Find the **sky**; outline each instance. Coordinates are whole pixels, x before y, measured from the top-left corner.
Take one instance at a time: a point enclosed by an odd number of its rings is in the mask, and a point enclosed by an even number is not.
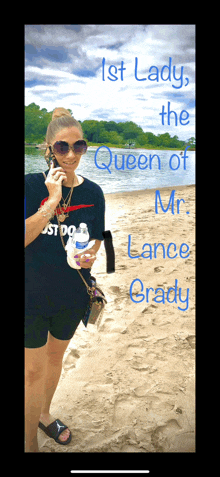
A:
[[[163,25],[117,24],[104,25],[100,24],[66,25],[56,24],[39,24],[34,25],[25,25],[25,106],[34,103],[51,112],[56,106],[71,109],[75,118],[79,120],[132,121],[142,128],[144,132],[151,132],[156,135],[168,132],[172,138],[175,135],[183,141],[195,136],[195,25],[185,25],[167,24]],[[168,104],[169,102],[170,115],[168,119]]]

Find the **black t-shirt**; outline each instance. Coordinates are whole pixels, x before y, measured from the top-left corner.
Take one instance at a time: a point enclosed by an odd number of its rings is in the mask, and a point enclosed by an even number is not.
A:
[[[42,308],[47,307],[47,304],[52,300],[55,310],[59,309],[61,304],[65,301],[65,305],[71,306],[73,295],[75,296],[83,290],[87,290],[83,282],[77,271],[69,266],[67,262],[67,254],[63,247],[61,240],[56,216],[50,220],[49,226],[46,226],[36,239],[25,248],[25,274],[26,300],[27,312],[32,312],[40,302]],[[105,203],[103,192],[99,185],[85,178],[82,184],[74,188],[71,200],[70,206],[67,210],[69,216],[61,225],[65,245],[73,230],[73,224],[77,229],[81,222],[87,223],[90,239],[104,240],[102,234],[105,229],[104,221]],[[45,179],[42,173],[35,173],[25,175],[25,214],[26,218],[33,216],[48,197],[48,190],[45,184]],[[90,285],[90,269],[80,269],[81,272]],[[69,187],[62,186],[62,195],[65,200],[70,190]]]

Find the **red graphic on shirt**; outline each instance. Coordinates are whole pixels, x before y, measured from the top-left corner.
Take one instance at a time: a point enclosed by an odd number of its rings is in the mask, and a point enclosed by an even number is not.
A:
[[[68,213],[68,212],[83,208],[91,207],[95,205],[93,204],[79,204],[81,205],[71,206],[67,207],[66,211],[63,207],[59,208],[59,207],[55,209],[55,215],[60,214],[64,212],[64,213]],[[44,203],[48,200],[48,196],[47,198],[43,199],[40,205],[40,207],[44,205]]]

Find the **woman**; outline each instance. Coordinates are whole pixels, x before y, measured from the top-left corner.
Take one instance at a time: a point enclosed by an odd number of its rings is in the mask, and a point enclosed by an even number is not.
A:
[[[37,433],[38,426],[55,439],[58,444],[67,445],[71,439],[71,432],[65,424],[50,414],[50,405],[61,374],[63,355],[75,331],[85,312],[89,298],[85,285],[77,271],[69,266],[63,244],[73,232],[73,225],[77,228],[82,221],[87,224],[91,240],[95,240],[93,248],[89,250],[90,256],[85,258],[80,253],[76,257],[77,262],[81,267],[81,272],[90,286],[90,269],[93,264],[103,239],[105,202],[103,193],[99,185],[75,173],[81,158],[86,151],[86,143],[83,139],[83,132],[80,124],[63,108],[55,108],[52,118],[47,130],[46,139],[47,146],[46,158],[53,157],[52,165],[46,173],[46,181],[43,173],[27,174],[25,178],[26,215],[25,242],[26,287],[25,292],[26,311],[25,322],[25,418],[26,452],[38,452]]]

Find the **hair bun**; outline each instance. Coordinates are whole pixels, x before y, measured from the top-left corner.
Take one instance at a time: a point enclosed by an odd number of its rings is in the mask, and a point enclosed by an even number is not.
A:
[[[57,107],[59,108],[55,108],[52,114],[52,121],[56,119],[64,116],[68,116],[72,117],[71,113],[66,109],[62,107]]]

